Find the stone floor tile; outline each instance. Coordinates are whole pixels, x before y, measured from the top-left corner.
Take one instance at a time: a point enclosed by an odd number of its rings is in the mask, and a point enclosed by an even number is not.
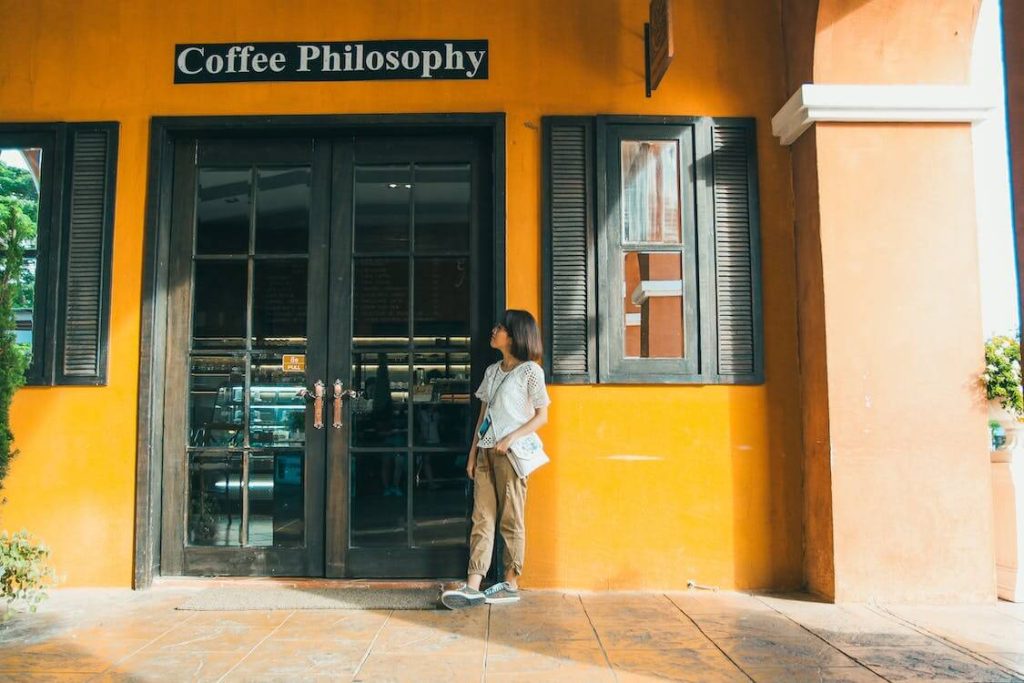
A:
[[[662,680],[705,682],[709,683],[741,681],[748,682],[748,677],[714,646],[691,648],[654,650],[608,650],[607,654],[616,675],[617,681]]]
[[[982,681],[989,683],[1024,680],[1014,676],[995,666],[990,665],[948,647],[937,644],[930,647],[916,647],[912,648],[892,647],[850,648],[846,650],[849,655],[879,675],[891,681],[943,680]]]
[[[481,637],[485,635],[491,611],[490,606],[479,606],[471,609],[451,610],[395,610],[390,615],[387,628],[412,627],[438,628],[453,633],[464,635],[477,635]]]
[[[769,612],[773,610],[756,597],[746,593],[728,592],[687,591],[666,593],[667,597],[688,615],[746,612]]]
[[[668,647],[675,648],[707,645],[711,642],[706,635],[690,622],[676,622],[647,620],[637,621],[624,620],[616,623],[611,621],[594,625],[602,646],[609,649],[643,649]]]
[[[582,604],[579,593],[565,593],[550,591],[523,589],[521,593],[519,603],[500,606],[504,608],[524,611],[537,610],[553,613],[574,613],[582,610]]]
[[[857,663],[832,646],[817,637],[808,634],[802,637],[790,638],[772,638],[758,637],[715,639],[715,644],[720,648],[738,665],[743,669],[761,667],[792,667],[823,668],[856,666]]]
[[[528,683],[616,683],[618,679],[610,668],[599,669],[588,666],[577,666],[563,668],[550,672],[532,672],[526,676],[520,673],[486,673],[483,681],[498,683],[522,683],[528,681]]]
[[[278,612],[204,612],[165,633],[145,649],[162,652],[231,652],[245,654],[282,624],[292,613],[279,610]]]
[[[0,654],[0,679],[5,678],[9,672],[35,673],[96,673],[101,672],[116,661],[74,644],[59,640],[34,644],[27,647],[7,646]]]
[[[96,674],[92,673],[3,673],[2,680],[6,683],[70,683],[90,681],[96,678]]]
[[[469,635],[446,631],[440,628],[413,626],[400,626],[392,628],[389,626],[384,629],[373,643],[373,654],[390,655],[411,654],[430,655],[461,656],[483,651],[485,642],[485,634]]]
[[[390,616],[390,611],[364,610],[303,610],[296,612],[273,633],[272,638],[276,640],[308,640],[312,639],[327,640],[372,640]]]
[[[611,672],[603,650],[596,642],[578,641],[542,641],[517,645],[488,644],[486,655],[486,674],[513,674],[518,673],[524,676],[570,671],[590,670],[596,673]]]
[[[999,610],[994,606],[971,606],[885,606],[886,611],[970,650],[980,652],[1024,652],[1024,623]]]
[[[596,641],[594,629],[586,615],[581,611],[573,615],[551,614],[541,611],[516,611],[492,609],[488,636],[491,642],[508,643],[554,640],[577,640]]]
[[[262,642],[251,652],[229,673],[227,680],[261,680],[265,677],[288,677],[293,681],[306,679],[317,676],[352,677],[366,655],[370,643],[345,643],[329,640],[268,640]]]
[[[885,680],[864,667],[855,667],[829,668],[805,667],[774,667],[745,669],[746,673],[752,678],[755,683],[881,683]]]
[[[993,652],[991,653],[984,653],[986,657],[995,661],[999,664],[1015,671],[1024,676],[1024,653],[1018,652]]]
[[[760,637],[764,638],[783,637],[801,637],[809,634],[803,627],[784,616],[774,612],[749,612],[739,611],[734,613],[701,614],[691,615],[698,627],[713,640],[723,638]]]
[[[196,682],[215,681],[223,676],[239,662],[240,656],[234,653],[214,652],[168,652],[154,651],[147,648],[123,661],[94,679],[98,682],[115,681],[166,681],[171,682],[192,681]]]
[[[453,656],[380,654],[372,653],[366,660],[353,680],[377,683],[404,682],[416,683],[451,682],[457,683],[466,682],[479,683],[483,674],[483,649],[481,645],[480,652],[472,655]]]

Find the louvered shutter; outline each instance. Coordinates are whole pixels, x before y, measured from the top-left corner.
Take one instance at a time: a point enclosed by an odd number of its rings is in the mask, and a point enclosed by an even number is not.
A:
[[[55,379],[57,384],[101,385],[106,383],[114,192],[116,167],[117,123],[68,124],[65,167],[66,178],[62,226],[59,307],[56,315],[59,330]]]
[[[542,319],[545,335],[545,360],[551,383],[595,383],[596,376],[594,258],[594,120],[588,117],[547,117],[542,121],[543,154],[543,285],[544,307]]]
[[[712,148],[715,298],[717,354],[714,381],[724,383],[763,383],[763,335],[761,309],[760,257],[755,137],[752,122],[734,121],[712,124]]]

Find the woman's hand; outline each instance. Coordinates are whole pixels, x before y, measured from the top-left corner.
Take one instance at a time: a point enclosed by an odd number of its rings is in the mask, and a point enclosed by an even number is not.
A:
[[[470,450],[466,467],[466,472],[469,479],[474,480],[475,476],[477,449],[475,445]]]
[[[512,435],[508,435],[503,438],[496,443],[495,448],[499,453],[505,454],[509,450],[512,440]]]

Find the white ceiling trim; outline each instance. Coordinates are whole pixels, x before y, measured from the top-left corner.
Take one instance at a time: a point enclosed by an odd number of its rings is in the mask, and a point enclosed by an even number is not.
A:
[[[772,131],[784,147],[792,144],[814,123],[821,121],[832,122],[929,122],[933,123],[976,122],[986,119],[996,106],[982,90],[968,86],[918,85],[847,85],[805,84],[800,87],[772,119]]]

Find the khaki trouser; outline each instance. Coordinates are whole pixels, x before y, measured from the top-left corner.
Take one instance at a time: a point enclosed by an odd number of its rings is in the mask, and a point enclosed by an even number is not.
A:
[[[474,502],[470,543],[470,558],[468,574],[486,575],[490,565],[497,521],[504,541],[504,562],[506,571],[513,569],[516,575],[521,575],[525,549],[525,506],[527,487],[526,480],[518,477],[506,455],[493,449],[482,448],[477,451],[476,467],[474,477]]]

